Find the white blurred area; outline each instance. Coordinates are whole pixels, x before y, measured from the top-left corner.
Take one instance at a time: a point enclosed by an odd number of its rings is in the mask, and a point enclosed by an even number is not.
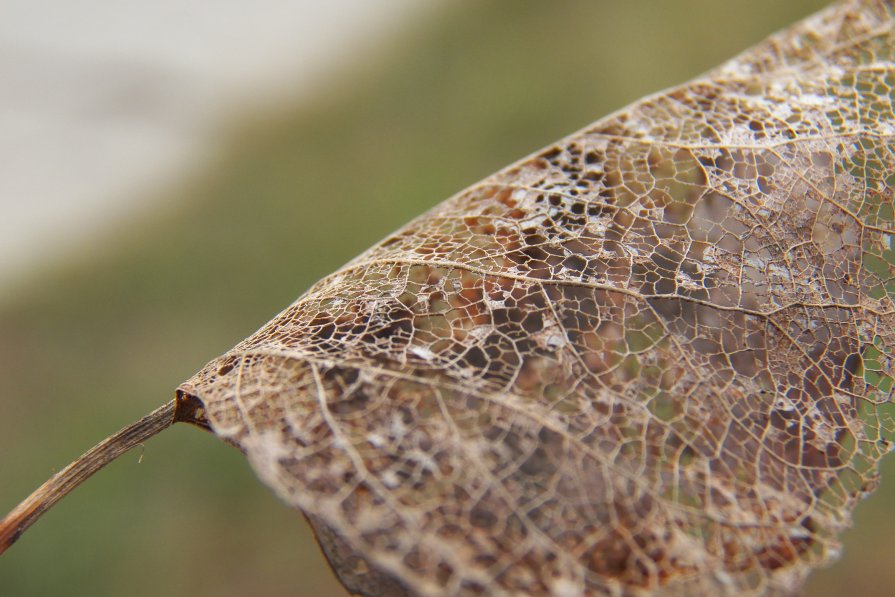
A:
[[[199,161],[229,118],[275,102],[298,101],[326,81],[328,74],[385,40],[389,34],[437,3],[408,0],[306,0],[253,2],[237,0],[0,0],[0,297],[47,261],[91,239],[101,227],[113,225],[139,213],[153,192],[181,176]]]

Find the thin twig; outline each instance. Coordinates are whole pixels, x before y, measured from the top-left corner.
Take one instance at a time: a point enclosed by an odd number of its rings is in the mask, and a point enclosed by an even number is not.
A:
[[[4,552],[48,509],[100,469],[135,446],[164,430],[176,421],[177,400],[173,400],[99,443],[62,470],[54,475],[14,509],[0,522],[0,555]]]

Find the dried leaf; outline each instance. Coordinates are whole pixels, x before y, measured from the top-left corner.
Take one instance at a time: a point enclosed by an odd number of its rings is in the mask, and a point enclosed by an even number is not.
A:
[[[838,3],[691,83],[638,102],[453,196],[319,283],[269,323],[181,386],[180,395],[202,401],[211,430],[244,451],[261,478],[307,516],[346,587],[365,594],[632,593],[639,589],[673,594],[792,593],[813,567],[835,558],[851,510],[877,483],[877,461],[890,449],[895,328],[895,248],[893,242],[895,35],[891,2],[856,0]]]

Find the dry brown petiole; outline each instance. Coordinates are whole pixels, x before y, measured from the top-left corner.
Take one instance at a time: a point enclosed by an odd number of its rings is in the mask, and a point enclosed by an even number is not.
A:
[[[200,425],[197,400],[181,395],[175,399],[107,438],[86,452],[62,470],[55,474],[16,507],[0,521],[0,554],[4,553],[41,515],[92,475],[116,458],[179,421],[189,422]]]

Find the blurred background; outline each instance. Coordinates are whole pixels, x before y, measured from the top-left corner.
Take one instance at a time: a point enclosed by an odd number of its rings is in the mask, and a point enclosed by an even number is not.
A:
[[[251,333],[315,282],[417,214],[478,179],[638,98],[693,77],[825,4],[819,0],[724,2],[705,0],[603,2],[514,0],[270,2],[79,2],[6,0],[0,12],[0,509],[4,512],[86,448],[170,399],[174,388],[211,359]],[[342,595],[301,516],[283,505],[254,476],[241,454],[195,428],[176,426],[109,466],[48,513],[0,561],[0,595]],[[895,535],[895,469],[877,494],[860,507],[841,562],[812,576],[807,595],[884,594],[895,584],[889,538]]]

